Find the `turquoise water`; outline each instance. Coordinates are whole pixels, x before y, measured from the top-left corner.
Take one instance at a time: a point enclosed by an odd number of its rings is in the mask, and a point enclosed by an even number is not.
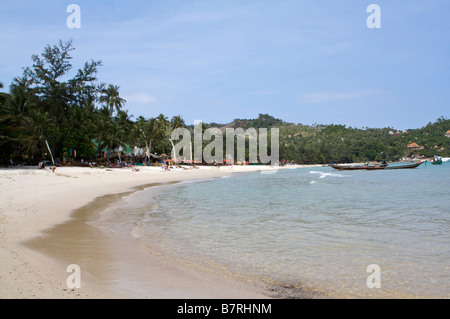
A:
[[[122,223],[127,223],[132,234],[142,246],[179,262],[281,287],[294,287],[289,296],[300,297],[305,288],[327,297],[356,298],[360,297],[381,298],[450,298],[450,163],[434,166],[428,164],[415,169],[380,171],[335,171],[327,167],[286,169],[274,174],[247,173],[213,180],[183,183],[147,189],[125,198],[118,210],[132,210],[134,214],[122,214]],[[372,264],[379,265],[381,288],[369,288],[367,267]]]

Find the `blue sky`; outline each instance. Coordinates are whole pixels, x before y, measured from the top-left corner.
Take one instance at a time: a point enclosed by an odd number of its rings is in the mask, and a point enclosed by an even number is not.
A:
[[[163,113],[169,117],[180,114],[189,125],[196,121],[227,123],[236,118],[256,118],[259,113],[268,113],[289,122],[308,124],[343,124],[355,127],[391,127],[402,129],[421,127],[441,116],[449,117],[450,85],[450,1],[446,0],[370,0],[286,0],[118,1],[114,0],[76,1],[32,1],[16,0],[3,3],[0,13],[0,80],[7,87],[14,77],[22,74],[22,68],[31,65],[31,55],[40,53],[47,44],[57,44],[59,40],[72,40],[76,50],[72,53],[74,70],[90,59],[104,61],[99,73],[99,81],[118,84],[122,96],[127,100],[126,108],[135,116],[151,117]],[[73,2],[81,7],[81,29],[68,29],[66,7]],[[381,7],[381,29],[368,29],[366,7],[373,2]]]

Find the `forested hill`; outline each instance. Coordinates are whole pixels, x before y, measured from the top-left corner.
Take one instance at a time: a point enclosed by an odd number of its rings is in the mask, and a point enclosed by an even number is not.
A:
[[[139,114],[130,114],[126,108],[126,100],[120,96],[119,88],[116,84],[99,82],[97,75],[103,61],[87,61],[79,70],[73,70],[71,53],[75,50],[71,41],[56,44],[46,46],[40,55],[32,55],[32,65],[24,68],[23,74],[13,79],[9,86],[0,82],[0,159],[0,164],[34,164],[51,156],[62,161],[71,161],[83,159],[102,159],[105,153],[109,154],[121,149],[146,148],[150,153],[171,154],[172,148],[170,141],[171,133],[174,129],[188,127],[180,114],[170,119],[162,113],[146,118]],[[450,156],[450,138],[444,135],[450,130],[450,120],[442,117],[424,127],[400,132],[391,128],[354,128],[341,125],[305,125],[287,122],[267,114],[261,114],[255,119],[238,119],[226,124],[204,123],[204,127],[235,128],[280,128],[280,160],[297,163],[328,163],[378,161],[384,160],[395,161],[405,157],[418,156]]]
[[[251,127],[258,128],[269,128],[276,127],[280,129],[280,159],[291,162],[308,164],[313,163],[332,163],[378,161],[385,159],[389,161],[396,161],[402,158],[424,156],[431,157],[436,155],[445,157],[450,156],[450,137],[445,136],[446,132],[450,130],[450,120],[442,117],[424,127],[402,131],[391,128],[354,128],[343,125],[305,125],[287,122],[266,114],[261,114],[255,119],[237,119],[228,124],[211,123],[206,125],[223,128],[228,127],[247,129]],[[412,143],[416,143],[418,149],[407,148]]]

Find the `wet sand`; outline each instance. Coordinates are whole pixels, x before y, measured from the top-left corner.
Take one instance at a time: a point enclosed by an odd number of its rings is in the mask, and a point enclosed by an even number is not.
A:
[[[251,291],[250,287],[244,287],[244,283],[232,282],[223,282],[223,278],[215,278],[208,274],[170,264],[165,260],[149,254],[140,249],[132,238],[122,233],[109,233],[89,223],[101,218],[100,214],[121,197],[129,195],[135,190],[121,193],[101,196],[84,206],[74,211],[70,220],[46,230],[42,235],[24,243],[28,247],[56,258],[60,261],[63,268],[73,264],[79,265],[82,275],[82,288],[95,289],[95,287],[103,287],[124,298],[264,298],[263,295]],[[147,187],[154,187],[160,184],[151,184],[134,188],[138,190]],[[69,274],[65,273],[60,280],[63,281]]]

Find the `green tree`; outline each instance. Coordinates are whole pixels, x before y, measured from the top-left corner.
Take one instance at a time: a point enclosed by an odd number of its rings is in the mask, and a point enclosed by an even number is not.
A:
[[[133,121],[130,119],[134,116],[128,114],[128,110],[120,110],[119,112],[118,110],[116,117],[113,119],[116,124],[120,127],[124,135],[120,138],[125,142],[131,144],[133,141],[132,136],[130,136],[130,132],[132,131],[133,125]]]
[[[85,134],[76,128],[69,128],[64,131],[63,137],[64,135],[63,143],[64,141],[63,156],[66,158],[75,158],[75,150],[77,158],[82,158],[87,159],[96,157],[96,150],[93,144],[86,134]]]
[[[102,89],[101,91],[102,95],[100,97],[99,101],[105,105],[110,111],[113,115],[114,111],[119,112],[126,102],[127,101],[120,97],[119,90],[119,86],[114,85],[110,83],[107,87]]]
[[[175,115],[177,116],[173,116],[170,122],[170,126],[172,130],[174,130],[178,128],[185,128],[186,126],[186,125],[181,115]]]
[[[71,111],[73,107],[86,104],[86,101],[97,101],[101,86],[97,82],[97,69],[103,63],[100,61],[94,61],[86,62],[83,68],[78,70],[75,76],[68,80],[64,81],[72,67],[71,61],[72,59],[71,53],[74,49],[71,41],[64,42],[60,41],[58,45],[51,46],[49,45],[45,47],[42,54],[32,56],[33,66],[25,68],[23,78],[29,79],[33,85],[29,87],[29,91],[33,97],[33,110],[43,113],[47,113],[49,120],[53,121],[55,129],[52,136],[48,136],[48,140],[55,146],[55,153],[57,156],[61,155],[63,146],[62,140],[63,140],[62,132],[67,128],[71,126]]]
[[[46,141],[48,141],[49,137],[53,135],[56,127],[49,113],[47,112],[40,112],[36,110],[32,110],[28,116],[23,119],[23,125],[22,127],[25,138],[25,157],[33,161],[36,155],[40,156],[47,153],[46,146]]]

